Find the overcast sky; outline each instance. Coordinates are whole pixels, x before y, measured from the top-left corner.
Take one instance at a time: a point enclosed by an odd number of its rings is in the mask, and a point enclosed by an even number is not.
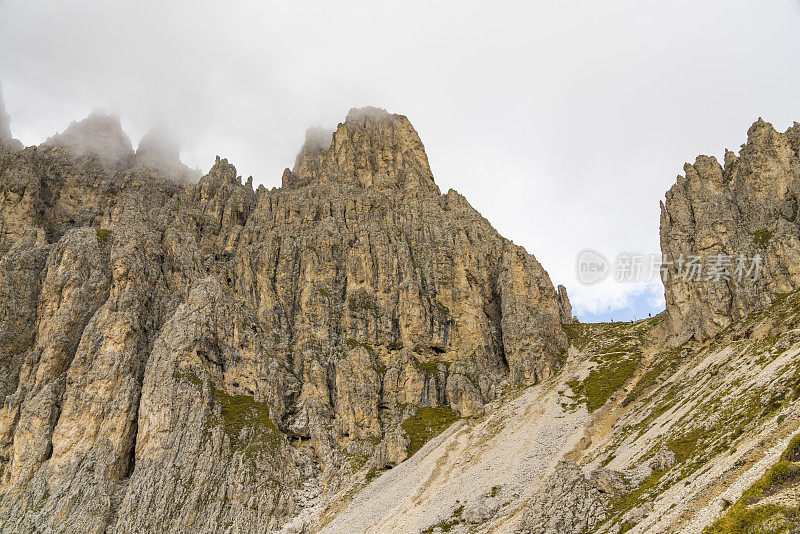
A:
[[[491,2],[316,2],[137,2],[0,0],[0,77],[15,137],[34,145],[97,107],[118,113],[134,143],[157,121],[165,122],[180,137],[183,161],[207,171],[218,153],[235,164],[241,174],[269,187],[279,185],[282,169],[291,166],[308,126],[336,127],[352,106],[374,105],[408,116],[421,135],[440,189],[456,188],[503,234],[536,255],[556,283],[567,285],[576,314],[584,320],[640,318],[664,308],[661,282],[580,284],[575,276],[575,259],[580,250],[591,247],[613,260],[618,253],[659,253],[659,204],[686,162],[701,154],[721,156],[727,147],[738,151],[750,124],[760,116],[782,131],[800,118],[800,0]]]

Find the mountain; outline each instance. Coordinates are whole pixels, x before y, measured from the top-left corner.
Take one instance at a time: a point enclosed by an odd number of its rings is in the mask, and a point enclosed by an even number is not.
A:
[[[200,178],[180,162],[178,146],[160,129],[153,130],[134,150],[117,117],[96,112],[40,145],[24,148],[12,141],[4,112],[0,169],[0,528],[4,532],[186,532],[381,533],[788,532],[798,528],[800,470],[800,294],[796,278],[799,125],[781,134],[761,120],[752,127],[739,155],[728,153],[723,169],[713,158],[700,157],[667,193],[660,219],[667,311],[636,323],[581,324],[574,320],[566,288],[554,285],[536,258],[500,235],[457,191],[439,192],[420,137],[406,117],[375,108],[352,109],[334,131],[312,128],[279,189],[254,188],[223,158]],[[721,277],[687,277],[681,257],[708,266],[723,257],[752,259],[763,258],[758,275],[736,276],[734,263]]]
[[[272,531],[342,489],[354,472],[397,466],[429,437],[431,426],[478,414],[512,384],[534,384],[557,373],[567,352],[567,338],[562,323],[570,309],[565,290],[557,291],[536,258],[501,236],[455,190],[442,195],[434,182],[420,138],[405,117],[370,108],[351,111],[333,134],[327,149],[310,136],[280,189],[251,188],[223,158],[195,184],[153,167],[166,158],[173,170],[177,151],[153,151],[146,137],[135,154],[117,118],[96,112],[39,146],[4,155],[0,161],[1,274],[3,406],[0,416],[0,489],[4,530],[23,530],[44,524],[63,531],[217,530]]]
[[[22,144],[13,138],[10,127],[10,117],[6,111],[1,86],[0,89],[0,151],[7,151],[22,150]]]
[[[797,288],[800,281],[800,222],[797,217],[800,191],[800,124],[796,123],[784,133],[776,132],[772,125],[760,119],[748,129],[748,137],[739,155],[726,150],[723,167],[714,157],[700,156],[693,165],[685,164],[685,173],[667,193],[661,212],[661,251],[671,263],[664,278],[667,309],[670,321],[683,338],[707,339],[752,311],[770,304],[778,296]],[[689,260],[693,256],[698,264],[712,265],[716,258],[724,257],[729,277],[707,279],[711,273],[700,273],[699,280],[678,276],[679,259]],[[762,260],[756,273],[751,259],[757,256]],[[740,273],[736,271],[739,257],[746,259]]]

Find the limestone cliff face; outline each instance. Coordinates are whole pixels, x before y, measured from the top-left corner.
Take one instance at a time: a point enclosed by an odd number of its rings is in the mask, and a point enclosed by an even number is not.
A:
[[[800,189],[800,124],[796,123],[784,133],[776,132],[770,124],[760,119],[748,130],[748,138],[739,155],[726,151],[724,167],[713,157],[700,156],[693,165],[686,164],[685,173],[667,193],[661,212],[661,247],[668,260],[674,262],[680,257],[699,256],[704,267],[711,265],[717,255],[752,258],[758,255],[763,259],[755,282],[748,276],[733,276],[737,261],[729,266],[730,280],[707,280],[704,273],[700,281],[680,279],[677,275],[678,265],[672,264],[664,277],[667,308],[672,326],[685,339],[692,337],[701,340],[711,336],[756,308],[768,304],[778,295],[788,292],[800,286],[800,222],[798,216]]]
[[[88,532],[192,531],[269,532],[322,503],[360,473],[398,464],[407,457],[410,439],[402,424],[424,407],[473,416],[514,382],[533,383],[555,374],[568,347],[561,323],[571,317],[565,291],[558,293],[537,259],[501,236],[454,190],[442,196],[434,182],[420,138],[406,118],[371,108],[351,111],[325,147],[326,134],[312,133],[280,189],[252,189],[223,158],[196,184],[165,171],[178,153],[144,142],[135,153],[116,119],[96,113],[40,146],[0,154],[0,531],[35,528]]]
[[[19,150],[22,148],[22,144],[18,140],[13,139],[10,127],[10,118],[6,111],[1,86],[0,88],[0,152],[4,151]]]

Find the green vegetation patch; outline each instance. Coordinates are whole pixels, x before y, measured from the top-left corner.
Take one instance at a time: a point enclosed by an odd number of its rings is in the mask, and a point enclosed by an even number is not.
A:
[[[704,534],[781,534],[795,531],[800,525],[800,517],[796,508],[790,508],[773,504],[759,505],[760,500],[776,493],[787,487],[800,483],[800,466],[788,458],[797,458],[800,453],[800,436],[796,436],[790,443],[779,462],[771,467],[764,476],[743,493],[742,497],[732,506],[714,523],[705,529]]]
[[[800,461],[800,434],[799,434],[793,438],[784,452],[782,456],[782,460],[790,462],[796,462]]]
[[[641,353],[637,352],[632,354],[620,354],[616,353],[600,355],[600,360],[597,365],[583,382],[575,380],[568,382],[569,386],[578,397],[579,402],[584,401],[590,413],[604,405],[608,400],[632,375],[641,358]]]
[[[705,534],[782,534],[790,532],[792,528],[798,525],[796,511],[788,508],[775,505],[768,505],[749,508],[734,506],[720,519],[704,531]]]
[[[433,359],[423,362],[419,361],[416,357],[412,356],[412,363],[416,369],[417,369],[427,376],[433,376],[437,375],[440,363],[445,365],[445,366],[449,367],[451,363],[446,361]]]
[[[611,507],[612,517],[620,517],[627,512],[643,502],[650,500],[650,495],[658,486],[661,479],[666,472],[659,470],[655,470],[646,478],[636,490],[625,494],[613,501]]]
[[[369,484],[370,482],[379,477],[383,473],[389,469],[385,467],[375,467],[368,472],[365,477],[365,483]]]
[[[582,323],[574,323],[570,324],[566,324],[562,325],[566,333],[570,343],[580,350],[586,347],[591,339],[591,325]]]
[[[695,429],[690,432],[677,438],[670,440],[667,444],[667,448],[674,453],[676,459],[676,463],[681,463],[693,456],[697,449],[697,443],[703,436],[703,432],[699,429]]]
[[[112,236],[112,230],[108,229],[97,228],[96,231],[96,237],[97,241],[100,246],[107,246]]]
[[[348,308],[352,311],[361,311],[378,312],[378,305],[374,296],[365,290],[357,290],[350,295],[348,299]]]
[[[359,342],[358,340],[351,338],[346,338],[345,344],[348,350],[352,350],[358,347],[362,347],[368,351],[371,355],[375,355],[375,350],[373,346],[367,343]]]
[[[359,471],[365,465],[369,459],[369,456],[362,454],[356,454],[354,455],[348,455],[351,467],[354,472]]]
[[[249,425],[253,428],[255,441],[267,445],[272,448],[277,447],[280,443],[281,432],[270,419],[268,406],[264,403],[256,401],[253,397],[245,395],[230,395],[219,389],[212,387],[212,392],[221,405],[222,422],[224,430],[229,437],[234,447],[238,444],[238,440],[242,430]]]
[[[650,368],[645,373],[637,382],[623,402],[623,406],[626,406],[637,399],[644,393],[664,380],[675,373],[683,359],[684,350],[679,348],[657,354]]]
[[[449,518],[429,527],[423,531],[423,534],[432,534],[436,528],[440,528],[442,532],[450,532],[454,527],[462,522],[462,517],[464,506],[462,505],[455,510]]]
[[[439,315],[441,316],[450,317],[450,308],[445,305],[436,299],[432,299],[432,304],[435,308]]]
[[[756,246],[763,249],[767,247],[773,236],[773,232],[766,230],[760,230],[752,233],[753,240]]]
[[[460,418],[459,414],[447,406],[439,406],[435,408],[427,407],[419,408],[417,414],[405,420],[401,425],[408,435],[410,439],[410,443],[407,455],[411,456],[417,452],[425,443],[445,430],[453,423]]]

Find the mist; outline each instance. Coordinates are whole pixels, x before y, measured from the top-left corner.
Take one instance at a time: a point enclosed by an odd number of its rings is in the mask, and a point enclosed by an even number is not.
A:
[[[328,3],[101,2],[96,0],[27,2],[2,0],[0,4],[0,76],[13,135],[28,145],[38,144],[100,107],[121,118],[123,129],[134,147],[154,125],[167,125],[176,144],[166,143],[163,151],[173,153],[178,145],[183,163],[207,171],[218,154],[235,164],[241,176],[253,175],[255,185],[279,186],[283,168],[291,166],[312,125],[311,142],[321,145],[350,108],[370,105],[407,115],[423,140],[439,188],[458,190],[503,234],[533,253],[557,283],[567,286],[576,314],[583,320],[640,318],[663,309],[663,288],[658,280],[585,286],[575,278],[575,258],[586,247],[612,258],[623,252],[659,253],[659,203],[685,163],[701,153],[721,157],[726,147],[736,150],[759,115],[782,131],[800,118],[800,3],[795,0],[678,2],[634,1],[531,3],[413,2],[386,6],[363,2]]]

